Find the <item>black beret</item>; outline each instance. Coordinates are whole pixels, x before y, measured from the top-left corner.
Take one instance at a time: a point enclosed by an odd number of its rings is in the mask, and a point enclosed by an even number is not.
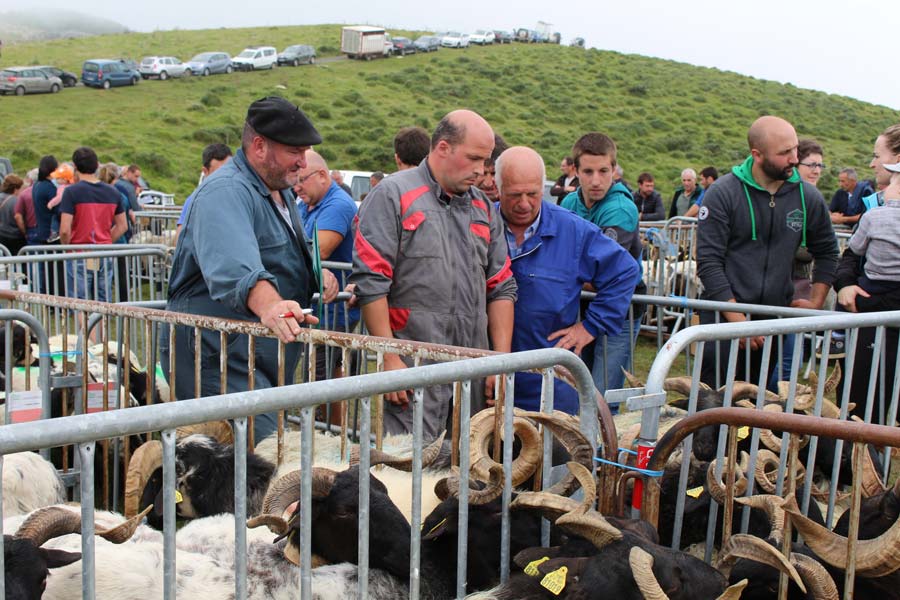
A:
[[[309,119],[297,106],[278,96],[271,96],[254,101],[248,109],[246,121],[257,133],[276,142],[290,146],[310,146],[322,143],[322,138]]]

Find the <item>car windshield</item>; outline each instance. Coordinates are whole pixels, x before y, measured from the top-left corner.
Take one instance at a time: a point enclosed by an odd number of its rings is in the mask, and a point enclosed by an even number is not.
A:
[[[195,56],[190,60],[193,62],[203,62],[208,60],[212,57],[212,53],[202,53]]]
[[[456,32],[451,32],[447,34],[446,37],[460,37],[461,35],[460,33]]]
[[[255,56],[257,51],[253,50],[246,50],[241,52],[238,56],[238,57],[243,58],[251,58]]]
[[[3,70],[5,71],[0,71],[0,77],[4,78],[17,76],[17,73],[13,71],[7,70]]]
[[[84,71],[89,72],[96,72],[100,69],[96,63],[86,63],[83,68]]]
[[[287,52],[294,53],[298,53],[302,51],[303,50],[303,46],[299,45],[289,46],[285,51]]]
[[[155,58],[151,57],[147,57],[142,60],[142,64],[152,64],[155,60]]]

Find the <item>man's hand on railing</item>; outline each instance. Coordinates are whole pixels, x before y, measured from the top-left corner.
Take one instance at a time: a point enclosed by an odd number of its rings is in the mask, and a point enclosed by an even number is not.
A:
[[[336,276],[328,269],[322,269],[323,284],[322,299],[324,303],[330,303],[335,299],[339,292],[339,286]]]

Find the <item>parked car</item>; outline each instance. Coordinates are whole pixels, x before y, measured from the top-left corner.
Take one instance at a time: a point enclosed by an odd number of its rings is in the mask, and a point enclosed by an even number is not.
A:
[[[27,93],[37,93],[44,92],[57,93],[64,85],[59,77],[49,75],[40,68],[32,67],[9,67],[0,71],[0,94],[8,94],[13,93],[19,97]]]
[[[417,53],[417,48],[413,42],[413,41],[405,37],[395,37],[392,39],[393,47],[393,54],[403,56],[409,54]]]
[[[512,43],[513,39],[513,34],[507,31],[501,30],[494,30],[495,40],[496,43],[504,44],[505,43]]]
[[[428,52],[437,51],[440,47],[440,39],[435,36],[423,35],[415,40],[414,45],[418,52]]]
[[[108,59],[90,59],[83,63],[81,79],[83,84],[87,86],[106,89],[117,86],[135,85],[142,79],[139,72],[128,67],[127,63],[120,60]]]
[[[265,46],[250,46],[232,59],[232,64],[235,69],[240,70],[251,70],[270,69],[277,65],[277,53],[275,47]]]
[[[469,35],[456,32],[449,32],[442,38],[441,43],[442,47],[461,48],[469,47]]]
[[[153,77],[157,77],[161,80],[165,80],[171,77],[179,77],[192,75],[192,71],[187,64],[183,63],[177,58],[170,56],[150,56],[144,58],[141,62],[139,71],[143,79],[147,79]]]
[[[189,60],[186,64],[193,74],[205,76],[212,74],[229,74],[233,72],[233,68],[230,55],[224,52],[204,52],[196,55]]]
[[[51,66],[38,66],[33,68],[42,70],[51,76],[59,77],[62,82],[64,87],[74,87],[78,81],[78,77],[76,74]]]
[[[495,35],[493,31],[489,30],[478,30],[469,36],[469,42],[472,44],[477,44],[481,45],[492,44],[495,42]]]
[[[369,171],[361,171],[341,170],[344,183],[351,188],[351,196],[358,206],[363,201],[364,197],[371,189],[371,184],[370,177],[373,173]]]
[[[311,45],[293,45],[286,48],[283,52],[277,55],[277,65],[288,65],[297,66],[300,64],[314,64],[316,57],[316,51]]]
[[[585,42],[584,38],[580,37],[575,37],[570,41],[569,45],[573,47],[577,47],[584,48],[585,46]]]

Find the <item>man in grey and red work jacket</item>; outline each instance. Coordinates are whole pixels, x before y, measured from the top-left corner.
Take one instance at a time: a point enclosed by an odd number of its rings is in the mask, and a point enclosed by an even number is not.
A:
[[[488,123],[475,112],[460,110],[445,115],[433,133],[429,156],[416,168],[393,174],[370,192],[360,210],[355,238],[351,279],[369,332],[378,336],[479,348],[510,351],[516,286],[512,273],[502,223],[497,210],[474,185],[494,147],[494,134]],[[447,427],[451,411],[451,386],[427,387],[424,402],[424,437],[432,439]],[[406,391],[387,395],[384,418],[386,432],[393,433],[412,431],[412,416]],[[412,363],[389,353],[385,357],[386,370],[402,369]],[[473,411],[483,407],[482,391],[476,385],[473,389]],[[485,382],[485,395],[492,396],[491,378]]]

